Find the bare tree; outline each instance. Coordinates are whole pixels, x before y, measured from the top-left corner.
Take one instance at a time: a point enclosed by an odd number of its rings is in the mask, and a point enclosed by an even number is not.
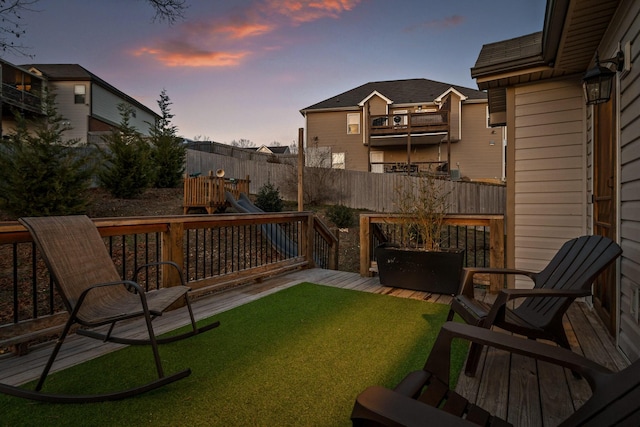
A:
[[[165,21],[170,24],[172,24],[179,20],[184,19],[184,13],[187,7],[186,0],[145,0],[156,10],[155,20]]]
[[[24,27],[23,14],[26,12],[35,12],[34,7],[40,0],[0,0],[0,51],[4,52],[29,56],[27,52],[28,48],[18,41],[26,32]],[[144,0],[155,9],[154,20],[167,22],[169,24],[173,24],[179,20],[184,19],[184,13],[188,6],[186,0]]]
[[[230,145],[235,147],[242,148],[248,148],[253,147],[255,146],[254,142],[251,141],[243,138],[238,140],[233,140]]]
[[[18,41],[26,32],[23,27],[22,16],[24,12],[31,12],[35,10],[31,8],[39,0],[0,0],[0,49],[6,53],[15,53],[22,54],[26,48],[23,44]]]

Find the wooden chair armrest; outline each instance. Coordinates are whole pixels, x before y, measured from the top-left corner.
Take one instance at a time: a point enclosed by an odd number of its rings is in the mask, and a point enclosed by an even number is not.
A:
[[[613,372],[609,369],[567,349],[535,341],[521,338],[479,327],[455,322],[446,322],[441,329],[427,361],[424,369],[438,376],[441,380],[448,379],[451,343],[454,338],[459,338],[483,345],[530,357],[567,368],[583,376],[593,390],[606,377]],[[447,355],[446,361],[441,356],[442,352]]]
[[[406,426],[423,426],[427,425],[442,426],[471,426],[475,424],[394,391],[380,386],[371,386],[357,396],[351,417],[354,426],[367,425]]]
[[[472,298],[474,297],[473,290],[473,276],[476,274],[500,274],[523,275],[528,277],[534,279],[537,273],[525,270],[505,268],[483,267],[467,267],[463,269],[463,274],[461,286],[459,293]]]
[[[452,339],[462,339],[555,364],[569,369],[582,375],[588,382],[592,390],[605,381],[612,371],[578,354],[563,348],[521,338],[475,326],[453,322],[447,322],[442,327],[425,365],[424,370],[433,374],[446,384],[449,377]],[[449,426],[470,426],[469,422],[397,392],[378,386],[373,386],[368,388],[357,397],[352,414],[353,425],[418,426],[428,425]]]
[[[571,290],[555,289],[502,289],[501,292],[507,295],[511,299],[525,297],[571,297],[576,298],[585,296],[589,296],[592,294],[590,290],[580,289]]]
[[[562,297],[575,299],[575,298],[592,295],[590,291],[581,289],[575,290],[549,289],[502,289],[496,298],[489,311],[484,322],[487,325],[493,325],[496,319],[500,317],[508,302],[514,299],[526,297]]]

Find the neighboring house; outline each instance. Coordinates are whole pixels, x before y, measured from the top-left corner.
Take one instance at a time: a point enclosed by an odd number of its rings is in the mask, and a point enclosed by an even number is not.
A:
[[[582,234],[603,234],[619,242],[624,251],[619,263],[594,284],[593,305],[615,338],[620,349],[631,361],[640,358],[640,86],[640,62],[638,51],[640,32],[640,2],[631,0],[548,0],[543,32],[484,45],[471,72],[480,89],[488,91],[491,123],[507,126],[507,262],[510,267],[538,270],[545,265],[564,241]],[[613,72],[614,85],[610,101],[587,106],[582,84],[584,74],[596,66],[596,58],[615,58],[619,52],[625,57],[617,71],[614,64],[602,61],[600,66],[608,66]],[[516,282],[516,286],[527,286],[526,281]]]
[[[259,147],[250,147],[246,148],[246,149],[262,153],[269,154],[291,154],[290,150],[288,146],[267,146],[263,145]]]
[[[504,139],[502,129],[488,127],[487,93],[481,91],[425,79],[371,82],[300,110],[306,121],[306,146],[309,151],[315,150],[330,158],[332,167],[352,170],[378,172],[435,171],[446,172],[450,169],[458,175],[474,179],[490,179],[500,181],[504,176]]]
[[[0,131],[0,135],[6,134],[15,128],[14,111],[18,111],[25,117],[35,117],[44,115],[42,100],[46,84],[46,80],[40,76],[0,59],[0,79],[2,83],[0,87],[0,108],[1,114]]]
[[[119,125],[121,118],[118,105],[123,103],[133,107],[133,112],[130,122],[141,134],[148,136],[150,125],[161,117],[152,110],[125,93],[116,88],[81,66],[76,64],[29,64],[19,66],[32,75],[39,76],[46,81],[49,89],[55,93],[58,111],[69,123],[72,129],[64,134],[67,139],[78,139],[80,143],[94,142],[99,143],[103,135]]]

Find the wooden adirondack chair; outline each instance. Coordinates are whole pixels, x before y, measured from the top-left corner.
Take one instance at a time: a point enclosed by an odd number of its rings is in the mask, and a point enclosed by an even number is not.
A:
[[[20,397],[42,401],[62,403],[94,402],[121,399],[154,389],[190,375],[189,368],[165,377],[158,349],[158,344],[173,342],[219,326],[219,321],[197,328],[188,297],[189,288],[185,286],[181,269],[174,263],[160,262],[152,265],[168,264],[177,269],[183,282],[179,285],[146,292],[138,283],[130,280],[122,280],[94,223],[87,216],[61,216],[57,217],[21,218],[20,222],[29,230],[46,264],[69,314],[69,318],[51,354],[34,391],[8,385],[0,384],[0,392]],[[124,391],[93,395],[70,396],[59,394],[47,394],[40,391],[66,336],[74,324],[89,328],[110,324],[109,332],[103,333],[81,328],[76,333],[106,341],[135,345],[151,345],[159,378],[145,385]],[[156,338],[151,322],[153,318],[160,315],[182,297],[189,312],[192,329],[185,333],[165,338]],[[116,322],[134,318],[144,318],[149,336],[145,339],[131,339],[111,335]]]
[[[546,267],[539,273],[515,269],[477,268],[468,268],[464,270],[460,293],[452,301],[448,320],[452,320],[456,312],[466,323],[487,328],[494,326],[534,339],[549,339],[568,349],[570,348],[562,323],[562,318],[571,303],[577,298],[591,295],[591,286],[596,277],[620,256],[622,252],[621,247],[607,237],[591,235],[572,239],[564,244]],[[503,289],[492,305],[474,298],[473,276],[478,273],[526,275],[534,282],[534,289]],[[473,342],[470,347],[465,373],[470,376],[475,375],[483,346]],[[513,308],[506,304],[514,299],[522,299],[520,304]]]
[[[451,390],[448,385],[451,342],[454,338],[461,338],[485,346],[489,346],[552,363],[567,368],[582,375],[588,382],[593,394],[579,409],[559,425],[566,426],[590,425],[597,426],[625,425],[640,426],[640,360],[621,371],[615,373],[596,363],[566,349],[516,337],[478,327],[448,321],[441,330],[423,369],[409,374],[392,390],[377,386],[370,387],[357,396],[351,417],[354,426],[469,426],[473,425],[492,426],[507,426],[511,424],[490,414],[479,406],[469,403],[465,398]]]

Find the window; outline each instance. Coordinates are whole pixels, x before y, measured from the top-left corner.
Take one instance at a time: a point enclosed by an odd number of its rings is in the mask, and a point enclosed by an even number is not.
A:
[[[345,155],[344,151],[339,153],[332,153],[332,168],[337,169],[345,169]]]
[[[74,88],[74,103],[77,104],[85,104],[86,100],[86,89],[85,85],[75,85]]]
[[[351,114],[347,114],[347,134],[360,134],[360,114],[358,113],[349,113]]]

